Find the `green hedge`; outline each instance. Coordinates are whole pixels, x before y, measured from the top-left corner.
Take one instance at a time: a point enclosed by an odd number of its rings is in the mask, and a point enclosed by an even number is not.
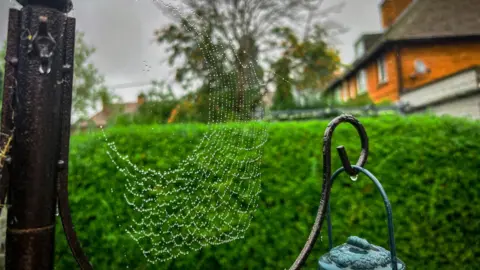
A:
[[[131,213],[119,193],[110,191],[114,188],[121,190],[123,177],[106,154],[106,144],[100,133],[73,136],[71,145],[70,178],[71,205],[76,229],[82,244],[96,269],[284,269],[289,267],[300,251],[310,231],[320,197],[322,169],[322,137],[327,121],[297,122],[268,124],[269,138],[265,145],[262,166],[262,190],[258,209],[244,238],[227,244],[212,246],[162,264],[151,265],[146,262],[140,250],[123,230],[131,223]],[[392,203],[398,256],[407,263],[408,269],[480,269],[480,122],[428,116],[417,116],[405,118],[398,116],[385,117],[361,119],[370,137],[370,155],[366,166],[382,183]],[[388,248],[387,227],[384,206],[379,194],[367,178],[360,176],[358,182],[353,182],[345,175],[341,175],[332,189],[333,232],[335,245],[343,244],[349,235],[357,235],[367,239],[372,243]],[[174,167],[194,149],[206,127],[201,125],[169,125],[119,128],[106,130],[109,139],[115,142],[120,153],[127,155],[137,164],[161,170]],[[333,146],[344,144],[352,160],[357,157],[360,149],[356,132],[350,125],[344,123],[335,132]],[[57,269],[77,269],[59,225],[57,231]],[[316,269],[316,259],[327,250],[327,235],[325,228],[304,269]],[[336,169],[341,165],[335,151],[332,158]]]

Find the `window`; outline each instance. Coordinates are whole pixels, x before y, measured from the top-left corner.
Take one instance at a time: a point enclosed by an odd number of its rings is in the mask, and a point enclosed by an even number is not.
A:
[[[337,87],[339,88],[335,89],[334,95],[336,96],[334,98],[336,102],[341,102],[342,100],[342,91],[341,87]]]
[[[365,68],[359,71],[357,74],[357,94],[360,95],[366,93],[367,93],[367,76]]]
[[[349,85],[350,85],[349,88],[349,94],[348,92],[349,98],[353,98],[352,99],[356,97],[356,95],[355,82],[352,80],[350,80]]]
[[[348,83],[346,80],[343,84],[342,93],[342,99],[344,102],[348,100],[349,96],[349,92]]]
[[[383,55],[377,60],[378,74],[378,79],[379,83],[384,83],[388,81],[387,71],[386,64],[385,56]]]

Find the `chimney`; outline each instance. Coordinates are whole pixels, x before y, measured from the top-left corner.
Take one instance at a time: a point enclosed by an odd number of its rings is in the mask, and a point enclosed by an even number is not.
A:
[[[413,1],[414,0],[382,0],[380,3],[380,8],[382,24],[383,28],[386,29],[392,25],[403,12]]]
[[[145,102],[145,96],[142,92],[142,94],[139,94],[137,97],[137,104],[140,105],[144,104]]]

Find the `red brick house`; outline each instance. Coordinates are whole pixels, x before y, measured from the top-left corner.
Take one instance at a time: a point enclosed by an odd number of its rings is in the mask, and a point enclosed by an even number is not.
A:
[[[86,130],[89,126],[93,126],[99,128],[103,126],[106,126],[108,122],[112,117],[118,113],[131,114],[137,112],[139,107],[145,102],[145,98],[143,95],[139,95],[136,102],[125,103],[109,104],[102,104],[102,110],[93,115],[89,120],[85,121],[80,121],[77,126],[82,130]]]
[[[379,5],[383,29],[383,33],[371,33],[362,35],[355,44],[356,59],[349,69],[328,85],[326,92],[343,101],[353,99],[360,95],[368,95],[376,103],[386,100],[395,101],[406,101],[413,111],[430,110],[440,114],[467,115],[480,119],[480,79],[478,66],[480,66],[480,0],[382,0]]]

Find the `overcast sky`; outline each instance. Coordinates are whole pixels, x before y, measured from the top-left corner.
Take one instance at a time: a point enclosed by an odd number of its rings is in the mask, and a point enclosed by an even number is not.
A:
[[[174,71],[164,62],[166,55],[164,48],[153,42],[153,36],[154,30],[166,25],[170,22],[153,4],[151,0],[73,0],[74,10],[69,14],[77,19],[77,29],[85,33],[85,39],[87,43],[96,47],[97,51],[92,57],[92,61],[101,73],[105,75],[107,85],[116,85],[124,83],[146,83],[153,79],[172,81]],[[363,32],[376,32],[381,30],[378,6],[378,0],[346,0],[346,5],[340,13],[331,15],[332,19],[348,27],[349,31],[337,38],[342,43],[337,45],[344,63],[350,63],[354,58],[353,43]],[[0,40],[5,40],[8,14],[8,8],[16,5],[9,0],[0,0]],[[124,101],[132,101],[136,99],[138,89],[115,89],[117,94],[121,95]],[[323,5],[326,9],[340,0],[325,0]]]

